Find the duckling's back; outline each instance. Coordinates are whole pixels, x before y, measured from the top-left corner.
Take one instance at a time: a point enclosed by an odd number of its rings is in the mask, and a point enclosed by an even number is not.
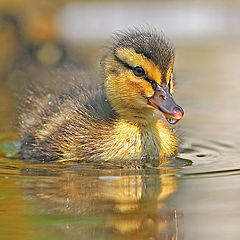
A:
[[[23,159],[52,161],[61,159],[68,160],[91,160],[96,158],[103,150],[103,145],[110,136],[112,127],[116,119],[116,115],[106,98],[103,88],[101,87],[96,90],[88,89],[78,85],[58,95],[42,93],[38,96],[33,92],[29,93],[26,100],[28,107],[23,109],[21,117],[21,137],[22,141],[20,154]]]

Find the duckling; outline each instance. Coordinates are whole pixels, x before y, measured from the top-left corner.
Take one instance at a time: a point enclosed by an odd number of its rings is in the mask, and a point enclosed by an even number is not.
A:
[[[182,108],[175,103],[172,97],[174,85],[173,67],[174,61],[174,48],[165,38],[154,30],[132,29],[114,35],[114,40],[112,46],[102,60],[104,84],[96,89],[89,89],[79,84],[44,103],[40,97],[32,97],[30,103],[33,109],[21,120],[21,147],[20,154],[23,159],[51,161],[85,161],[100,160],[104,161],[113,160],[136,160],[156,158],[160,159],[173,155],[177,152],[179,141],[169,125],[178,122],[184,114]],[[164,116],[165,118],[159,117],[159,113]]]

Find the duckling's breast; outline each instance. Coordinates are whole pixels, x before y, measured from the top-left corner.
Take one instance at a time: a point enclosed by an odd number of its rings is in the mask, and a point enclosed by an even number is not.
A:
[[[173,155],[177,148],[177,141],[170,129],[167,129],[165,125],[159,121],[152,121],[148,123],[136,121],[137,122],[122,120],[118,120],[115,124],[112,133],[109,140],[106,144],[106,148],[101,156],[105,159],[117,159],[121,160],[124,159],[126,160],[131,159],[156,158]]]
[[[110,160],[117,159],[121,160],[136,159],[140,159],[142,155],[142,137],[141,132],[138,125],[132,122],[130,122],[123,120],[119,120],[115,122],[112,132],[111,131],[112,134],[109,139],[106,143],[106,148],[102,155],[103,158]]]

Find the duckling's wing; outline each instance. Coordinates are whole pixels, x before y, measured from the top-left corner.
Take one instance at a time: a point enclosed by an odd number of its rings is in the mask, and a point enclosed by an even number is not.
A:
[[[86,157],[90,157],[90,150],[85,151],[88,147],[90,139],[96,138],[96,128],[103,129],[114,121],[116,115],[112,108],[106,99],[105,93],[102,87],[100,87],[96,90],[89,88],[85,88],[81,85],[75,85],[75,86],[65,91],[58,95],[51,93],[45,93],[43,91],[37,95],[30,91],[27,100],[29,108],[21,114],[21,135],[22,139],[21,150],[21,157],[24,159],[30,159],[45,160],[49,161],[56,160],[63,156],[67,156],[71,157],[70,149],[76,149],[76,145],[78,145],[79,153],[79,158],[81,158],[81,153],[85,153]]]

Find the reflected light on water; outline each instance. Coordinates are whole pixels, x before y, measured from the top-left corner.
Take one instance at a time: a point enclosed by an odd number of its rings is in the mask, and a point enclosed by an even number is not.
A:
[[[13,183],[16,187],[23,194],[20,198],[23,205],[14,207],[18,210],[26,213],[21,216],[27,224],[28,231],[38,233],[44,227],[46,231],[46,238],[54,231],[61,232],[66,238],[77,239],[82,235],[82,239],[105,239],[104,235],[114,239],[171,239],[182,239],[178,227],[178,223],[181,217],[181,212],[165,204],[168,198],[177,191],[177,182],[175,176],[175,170],[172,168],[164,168],[161,170],[148,169],[144,170],[129,169],[115,170],[105,170],[83,169],[70,171],[65,168],[60,169],[53,165],[50,170],[48,165],[28,165],[20,161],[16,162],[15,169],[12,169],[13,163],[9,162],[9,168],[2,169],[0,173],[0,181],[3,197],[1,201],[5,206],[5,210],[1,208],[5,216],[9,215],[12,207],[7,207],[4,203],[4,196],[16,190],[8,189],[9,184]],[[13,215],[12,222],[18,222],[18,217]],[[6,174],[10,177],[5,178]]]

